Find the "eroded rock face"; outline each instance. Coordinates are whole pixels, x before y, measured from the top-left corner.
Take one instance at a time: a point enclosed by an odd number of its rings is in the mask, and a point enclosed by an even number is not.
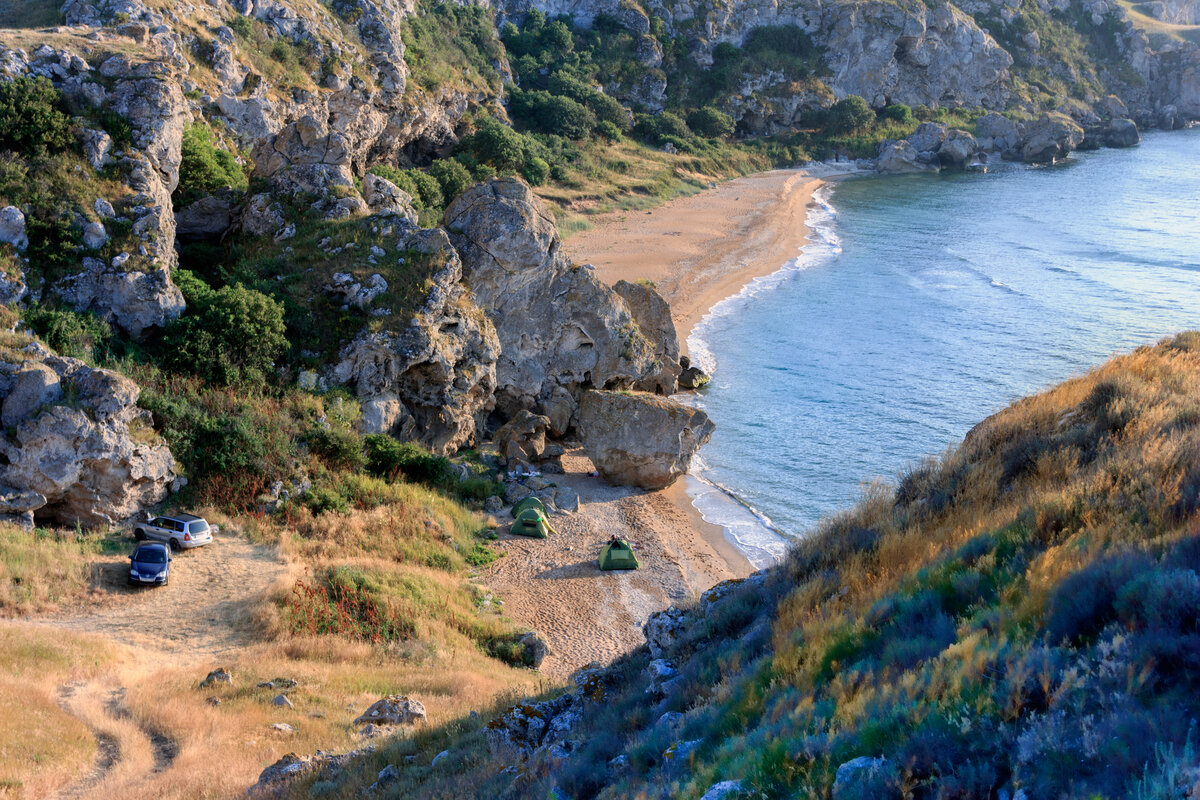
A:
[[[548,418],[522,409],[508,422],[496,431],[493,440],[500,455],[509,460],[518,459],[531,463],[541,458],[546,448],[546,431],[550,423]]]
[[[1084,135],[1083,129],[1067,116],[1059,113],[1050,113],[1023,125],[1023,143],[1021,147],[1021,159],[1029,163],[1046,163],[1065,157],[1083,141]]]
[[[624,300],[643,335],[650,341],[658,368],[654,373],[634,383],[634,389],[662,395],[671,395],[676,391],[678,378],[680,373],[679,344],[669,305],[651,285],[622,281],[615,283],[613,289]]]
[[[589,388],[626,388],[658,372],[653,345],[640,330],[626,304],[617,293],[597,279],[591,266],[572,265],[560,251],[560,243],[552,219],[524,182],[514,179],[496,179],[469,188],[446,211],[446,226],[463,260],[463,279],[493,323],[500,343],[496,390],[497,412],[507,420],[523,408],[549,417],[551,434],[561,436],[572,427],[580,395]]]
[[[149,413],[137,406],[139,389],[132,381],[112,371],[92,368],[77,360],[56,356],[36,343],[21,351],[25,359],[0,361],[0,391],[4,424],[13,431],[0,442],[0,451],[8,462],[0,471],[0,483],[25,493],[41,495],[45,502],[34,509],[38,517],[64,524],[90,526],[117,524],[165,498],[177,477],[175,462],[168,448],[154,433]]]
[[[432,286],[425,302],[409,323],[400,330],[364,331],[343,348],[330,376],[334,382],[352,385],[363,404],[363,427],[367,433],[389,433],[402,440],[418,441],[437,454],[451,454],[461,447],[475,441],[494,405],[497,363],[500,347],[494,327],[461,283],[462,263],[441,229],[414,234],[407,247],[430,254],[442,263],[431,279]]]
[[[54,290],[61,300],[78,310],[90,310],[102,319],[120,326],[135,338],[140,338],[150,327],[162,327],[182,313],[186,306],[182,293],[171,279],[169,270],[164,266],[149,272],[122,269],[124,262],[115,259],[111,265],[95,258],[84,258],[79,272],[65,277],[56,284]]]
[[[587,453],[601,475],[610,483],[635,486],[647,489],[660,489],[668,486],[688,470],[692,456],[712,435],[715,425],[703,411],[683,405],[670,399],[642,393],[602,391],[589,391],[584,396],[579,411],[579,430]]]

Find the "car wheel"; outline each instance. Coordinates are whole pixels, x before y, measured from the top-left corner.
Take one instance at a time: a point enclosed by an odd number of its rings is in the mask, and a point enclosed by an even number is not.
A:
[[[180,549],[180,544],[178,539],[172,538],[169,543],[171,551],[178,552]]]
[[[146,535],[144,531],[140,529],[136,529],[134,533],[135,540],[139,541],[143,541],[146,539]]]

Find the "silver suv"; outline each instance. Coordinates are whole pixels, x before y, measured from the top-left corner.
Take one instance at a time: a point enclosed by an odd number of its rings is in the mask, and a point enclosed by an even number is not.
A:
[[[188,513],[171,516],[160,516],[135,525],[134,536],[138,541],[155,540],[166,542],[174,550],[195,548],[211,543],[213,530],[203,518]]]

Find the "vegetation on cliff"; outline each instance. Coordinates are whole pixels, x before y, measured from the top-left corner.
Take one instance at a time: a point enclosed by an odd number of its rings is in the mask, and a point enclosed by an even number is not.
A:
[[[1031,797],[1177,797],[1194,783],[1197,647],[1200,606],[1200,541],[1194,532],[1200,504],[1200,410],[1200,334],[1191,332],[1114,359],[1084,376],[1017,403],[977,426],[957,449],[910,469],[894,487],[874,484],[856,507],[824,523],[761,579],[726,588],[695,617],[684,614],[656,633],[654,642],[677,675],[648,695],[650,652],[639,650],[608,669],[605,698],[570,732],[570,753],[537,753],[514,775],[484,745],[484,722],[462,721],[467,733],[433,732],[414,746],[447,748],[473,782],[456,785],[459,796],[534,795],[697,798],[718,781],[740,781],[740,797],[828,797],[839,767],[857,758],[879,759],[838,785],[834,797],[990,797],[1023,789]],[[448,796],[423,767],[401,768],[403,785],[416,796]],[[374,756],[371,763],[402,763],[414,742]],[[348,796],[362,778],[341,778],[340,789]]]

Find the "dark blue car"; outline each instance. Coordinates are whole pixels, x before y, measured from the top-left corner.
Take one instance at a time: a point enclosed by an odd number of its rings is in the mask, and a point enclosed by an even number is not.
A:
[[[168,545],[160,543],[144,543],[139,545],[130,557],[130,570],[128,581],[129,585],[164,585],[168,583],[170,566],[172,559]]]

